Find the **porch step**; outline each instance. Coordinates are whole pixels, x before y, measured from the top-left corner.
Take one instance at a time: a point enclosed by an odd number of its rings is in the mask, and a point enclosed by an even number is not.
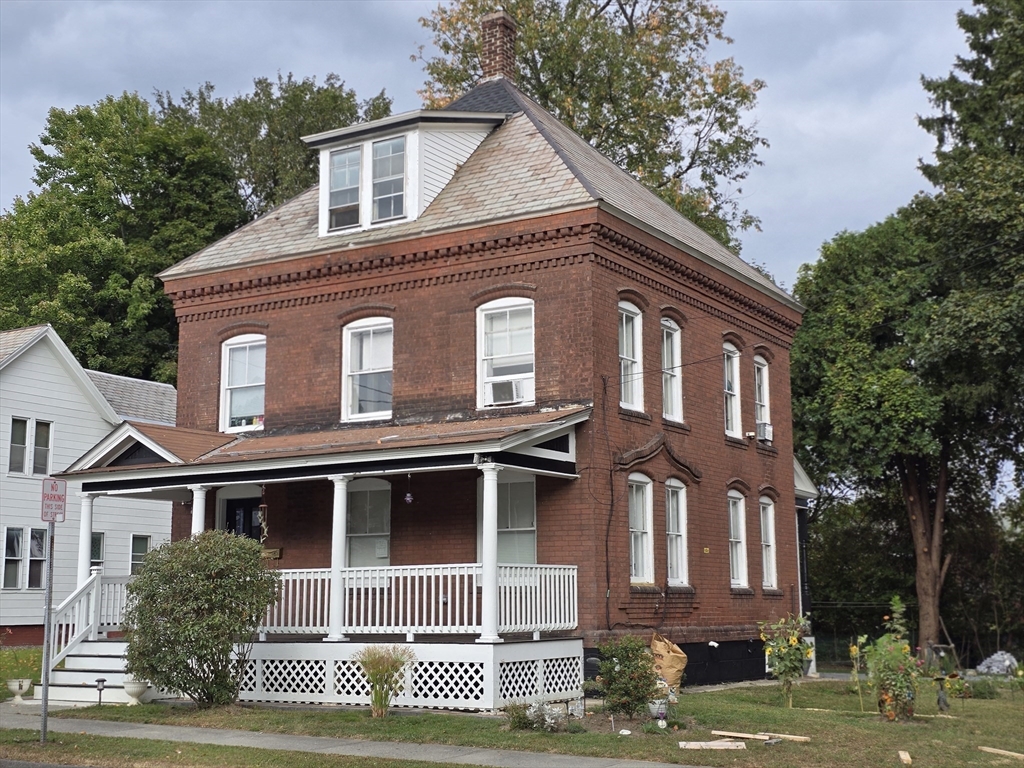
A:
[[[128,703],[129,698],[123,689],[126,643],[119,640],[84,641],[64,659],[64,667],[50,672],[50,698],[56,700],[95,705],[99,699],[96,683],[97,678],[104,678],[103,703]]]

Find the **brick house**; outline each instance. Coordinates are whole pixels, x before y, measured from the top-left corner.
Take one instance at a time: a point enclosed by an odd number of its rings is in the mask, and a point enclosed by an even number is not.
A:
[[[795,300],[652,194],[517,89],[511,77],[514,24],[502,11],[484,19],[484,79],[443,111],[415,111],[306,138],[320,158],[321,183],[161,274],[180,327],[178,427],[107,440],[71,468],[98,505],[108,493],[175,500],[172,534],[177,539],[211,527],[260,538],[285,580],[281,600],[268,614],[241,697],[286,701],[358,701],[362,693],[349,656],[363,641],[385,638],[413,642],[420,662],[400,704],[490,708],[512,699],[566,697],[578,692],[583,659],[600,642],[627,633],[662,632],[691,654],[690,683],[761,676],[764,668],[755,621],[801,611],[789,383],[789,349],[802,312]]]

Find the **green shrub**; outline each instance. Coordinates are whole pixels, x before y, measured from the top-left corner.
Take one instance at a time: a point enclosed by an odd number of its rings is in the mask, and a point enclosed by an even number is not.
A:
[[[507,724],[510,730],[519,730],[524,731],[533,729],[533,722],[529,715],[529,704],[526,702],[511,702],[501,709],[503,713]]]
[[[393,645],[367,645],[353,656],[354,660],[359,663],[371,687],[371,715],[375,718],[381,718],[386,716],[394,697],[403,690],[405,667],[416,660],[415,654],[409,646]]]
[[[864,649],[871,686],[876,690],[879,710],[888,720],[901,720],[913,718],[914,702],[917,692],[917,675],[923,662],[912,655],[909,641],[905,639],[907,632],[904,618],[905,608],[898,596],[894,596],[891,602],[891,616],[885,616],[886,633]]]
[[[998,686],[995,680],[979,677],[973,679],[970,683],[973,698],[980,699],[994,699],[998,697]]]
[[[646,710],[648,702],[655,698],[658,692],[657,683],[658,678],[654,668],[653,658],[642,639],[635,636],[626,636],[618,640],[599,646],[602,659],[599,666],[600,675],[597,679],[602,686],[605,700],[605,711],[611,714],[624,714],[631,719]]]
[[[197,536],[163,545],[148,554],[137,576],[129,584],[125,624],[127,672],[139,680],[149,680],[154,686],[182,693],[201,707],[234,703],[254,635],[269,605],[276,599],[280,575],[264,566],[260,542],[220,531],[205,531]]]

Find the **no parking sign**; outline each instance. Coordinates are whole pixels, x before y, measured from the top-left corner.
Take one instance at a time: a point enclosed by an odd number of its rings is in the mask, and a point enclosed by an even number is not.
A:
[[[45,478],[42,482],[42,501],[41,518],[43,522],[63,523],[65,521],[66,491],[67,481],[50,478]]]

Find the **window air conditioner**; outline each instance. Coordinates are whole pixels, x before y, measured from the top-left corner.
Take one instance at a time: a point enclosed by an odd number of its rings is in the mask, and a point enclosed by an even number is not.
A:
[[[771,443],[773,439],[773,427],[771,423],[764,422],[760,422],[756,424],[757,430],[757,440]]]
[[[515,404],[523,401],[523,380],[507,380],[505,381],[499,381],[487,382],[485,394],[486,405],[496,405]]]

